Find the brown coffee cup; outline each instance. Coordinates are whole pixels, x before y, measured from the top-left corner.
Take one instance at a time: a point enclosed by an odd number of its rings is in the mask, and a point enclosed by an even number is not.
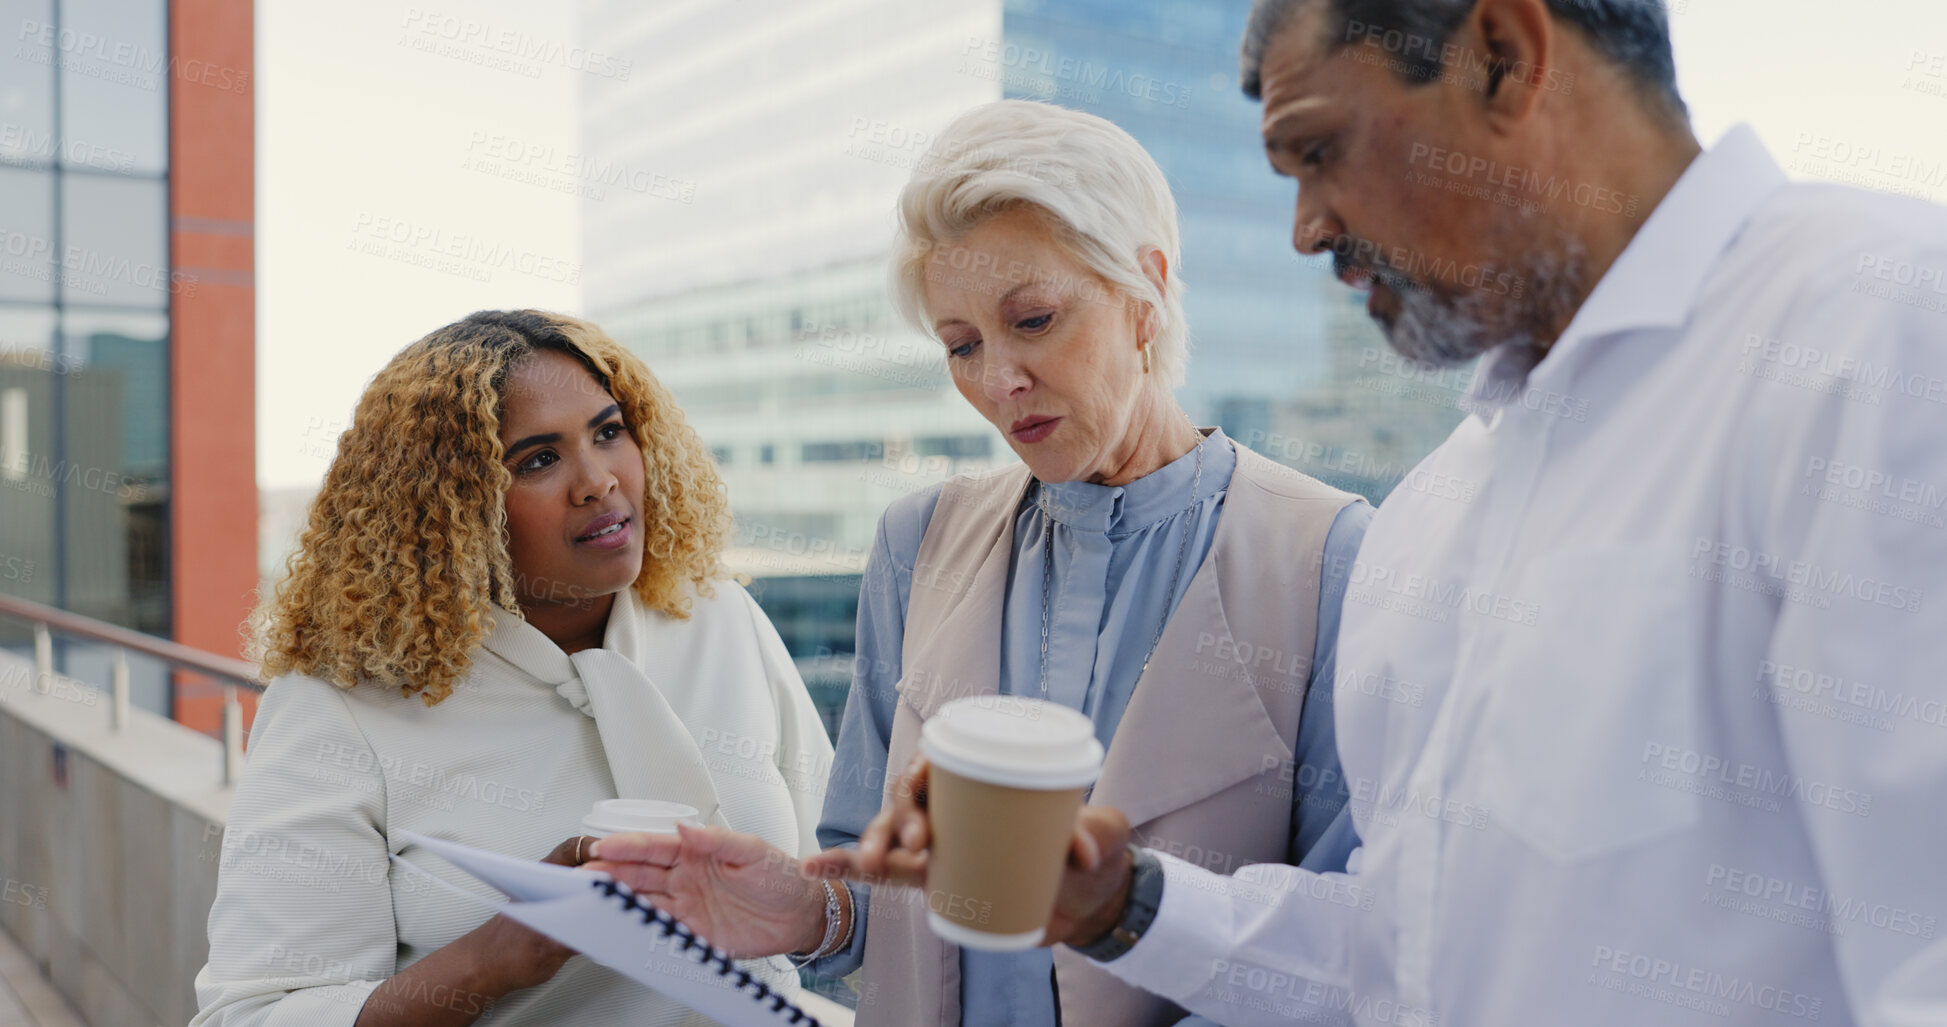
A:
[[[932,834],[928,863],[929,926],[943,939],[965,947],[997,951],[1025,950],[1039,945],[1053,910],[1081,797],[1098,775],[1104,752],[1088,717],[1057,703],[1009,696],[979,696],[956,700],[941,707],[922,729],[920,748],[931,764],[926,806]]]

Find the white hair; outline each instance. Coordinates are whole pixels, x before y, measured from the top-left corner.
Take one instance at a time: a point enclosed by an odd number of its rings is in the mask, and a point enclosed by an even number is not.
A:
[[[1047,217],[1071,255],[1127,297],[1149,305],[1157,320],[1150,356],[1156,371],[1173,387],[1184,384],[1189,334],[1183,313],[1177,207],[1165,175],[1141,145],[1125,131],[1104,118],[1044,103],[1007,99],[977,107],[957,117],[930,149],[899,196],[899,229],[891,271],[891,297],[900,314],[921,331],[932,335],[931,317],[925,306],[926,265],[938,245],[956,241],[988,219],[1015,207],[1028,206]],[[1165,286],[1160,295],[1143,270],[1139,257],[1152,248],[1166,259]]]

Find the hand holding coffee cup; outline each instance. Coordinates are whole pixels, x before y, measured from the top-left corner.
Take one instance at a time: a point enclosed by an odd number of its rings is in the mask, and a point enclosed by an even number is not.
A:
[[[1125,814],[1113,807],[1083,805],[1078,812],[1054,911],[1047,926],[1044,944],[1087,944],[1105,935],[1122,916],[1133,869],[1128,853],[1131,831]],[[866,884],[925,888],[927,883],[926,867],[930,837],[924,796],[931,767],[921,756],[895,784],[893,806],[880,814],[867,826],[856,849],[832,849],[805,860],[808,873],[836,876]]]
[[[900,884],[924,884],[932,929],[945,939],[970,948],[1012,950],[1044,945],[1051,923],[1066,935],[1070,919],[1055,900],[1065,884],[1064,868],[1093,875],[1108,861],[1095,831],[1076,831],[1082,796],[1099,771],[1103,753],[1089,718],[1058,704],[1016,697],[980,696],[945,704],[924,726],[920,745],[925,759],[895,787],[892,807],[869,825],[855,854],[828,853],[809,861],[812,866]]]
[[[843,879],[862,884],[917,888],[925,885],[930,830],[925,807],[930,764],[920,755],[893,784],[891,805],[872,818],[854,847],[830,849],[807,858],[803,863],[808,875]]]

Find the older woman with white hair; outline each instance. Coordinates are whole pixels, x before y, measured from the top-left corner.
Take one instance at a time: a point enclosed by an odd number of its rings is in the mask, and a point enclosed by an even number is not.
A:
[[[947,699],[984,692],[1047,698],[1090,716],[1108,755],[1091,800],[1126,810],[1140,843],[1226,872],[1261,861],[1340,870],[1355,844],[1335,748],[1330,700],[1339,605],[1371,507],[1192,424],[1173,396],[1188,362],[1175,204],[1163,172],[1132,137],[1104,119],[1044,104],[1007,100],[968,111],[947,129],[902,194],[892,290],[903,314],[943,345],[956,389],[1005,436],[1022,463],[990,474],[963,476],[894,503],[883,516],[861,590],[857,667],[818,835],[827,847],[854,844],[915,752],[921,722]],[[618,874],[740,956],[793,952],[827,975],[864,968],[859,1024],[1114,1025],[1184,1023],[1184,1010],[1119,982],[1070,950],[961,951],[929,932],[917,892],[815,881],[760,841],[711,828],[672,842],[637,835],[605,838],[592,865]],[[1112,930],[1089,949],[1099,957],[1117,942]]]

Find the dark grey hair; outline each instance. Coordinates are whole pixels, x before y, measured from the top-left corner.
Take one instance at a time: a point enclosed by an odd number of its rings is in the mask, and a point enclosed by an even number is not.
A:
[[[1255,0],[1247,25],[1241,56],[1243,92],[1254,99],[1261,99],[1261,72],[1264,56],[1274,36],[1302,9],[1315,1],[1328,4],[1325,42],[1329,53],[1365,37],[1365,28],[1376,27],[1411,42],[1396,53],[1405,80],[1422,83],[1437,80],[1441,74],[1439,50],[1473,9],[1477,0]],[[1677,89],[1667,15],[1663,0],[1545,0],[1553,16],[1579,29],[1599,53],[1618,64],[1681,119],[1687,113]]]

